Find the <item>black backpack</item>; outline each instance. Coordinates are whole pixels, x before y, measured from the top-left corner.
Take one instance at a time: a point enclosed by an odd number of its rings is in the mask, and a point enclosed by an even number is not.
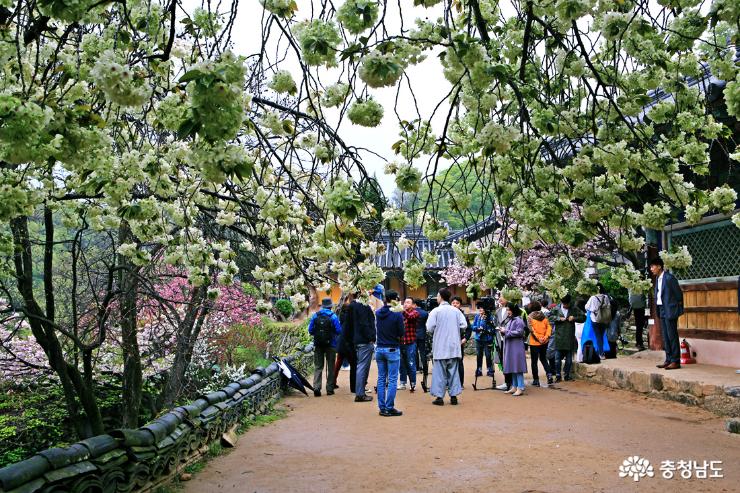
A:
[[[589,340],[584,343],[583,350],[583,362],[587,364],[600,364],[600,358],[595,349],[593,342]]]
[[[333,340],[335,331],[331,316],[323,313],[317,313],[313,326],[314,330],[314,342],[316,346],[325,347],[330,346]]]

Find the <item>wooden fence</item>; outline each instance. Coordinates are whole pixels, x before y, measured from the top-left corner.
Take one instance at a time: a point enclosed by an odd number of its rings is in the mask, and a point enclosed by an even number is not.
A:
[[[709,282],[701,283],[681,284],[684,295],[684,315],[679,318],[678,326],[681,337],[689,337],[722,341],[740,341],[740,313],[738,305],[738,282]]]

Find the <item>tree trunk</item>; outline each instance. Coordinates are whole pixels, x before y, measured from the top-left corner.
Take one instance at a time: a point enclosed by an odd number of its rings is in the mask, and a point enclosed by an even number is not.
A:
[[[171,408],[181,394],[184,383],[184,378],[192,357],[194,347],[201,331],[202,326],[210,308],[210,304],[206,300],[207,289],[202,286],[194,289],[191,295],[188,312],[178,332],[175,359],[167,377],[165,386],[159,400],[159,410]]]
[[[14,264],[18,289],[23,299],[23,310],[28,318],[28,323],[35,338],[47,357],[51,368],[58,376],[63,389],[66,407],[80,439],[86,438],[93,434],[102,434],[104,430],[101,414],[91,386],[86,385],[78,368],[65,360],[65,354],[57,334],[55,323],[36,301],[33,290],[33,266],[31,245],[28,230],[28,217],[22,216],[11,220],[10,225],[14,240]],[[50,278],[52,274],[50,269],[53,264],[53,249],[46,246],[44,252],[44,284],[47,303],[53,300],[53,283]],[[53,230],[46,230],[47,243],[53,242]],[[47,222],[47,228],[51,228],[51,223]],[[84,417],[80,412],[80,406],[84,412]]]
[[[122,293],[120,308],[120,318],[123,359],[124,363],[122,389],[122,426],[128,428],[138,428],[138,419],[142,396],[142,389],[143,381],[141,359],[137,338],[137,302],[138,281],[136,268],[127,257],[119,254],[120,277],[119,281]],[[119,230],[119,240],[121,244],[132,242],[133,236],[127,221],[122,221]]]

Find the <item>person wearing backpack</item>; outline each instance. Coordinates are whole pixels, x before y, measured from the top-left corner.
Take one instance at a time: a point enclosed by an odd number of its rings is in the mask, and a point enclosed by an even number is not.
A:
[[[331,298],[324,298],[322,302],[321,309],[313,315],[309,322],[308,331],[314,341],[314,373],[313,384],[315,397],[320,397],[322,385],[321,380],[325,361],[327,366],[326,387],[327,395],[333,395],[335,378],[334,367],[338,338],[341,333],[341,326],[338,316],[332,312],[333,304]]]
[[[608,342],[605,342],[605,333],[612,319],[611,302],[610,298],[606,293],[605,287],[600,283],[598,283],[598,294],[591,296],[586,304],[586,310],[590,313],[593,329],[595,336],[595,347],[601,359],[605,359],[605,352],[609,350]]]

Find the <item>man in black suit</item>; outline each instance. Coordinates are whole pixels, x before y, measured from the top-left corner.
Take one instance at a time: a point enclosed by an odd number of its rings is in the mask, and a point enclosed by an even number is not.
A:
[[[683,293],[675,276],[664,270],[664,263],[662,259],[656,258],[650,261],[650,271],[656,278],[654,292],[658,316],[661,321],[661,331],[664,350],[666,354],[665,362],[656,367],[671,370],[680,368],[680,351],[678,330],[677,325],[678,319],[683,313]]]

